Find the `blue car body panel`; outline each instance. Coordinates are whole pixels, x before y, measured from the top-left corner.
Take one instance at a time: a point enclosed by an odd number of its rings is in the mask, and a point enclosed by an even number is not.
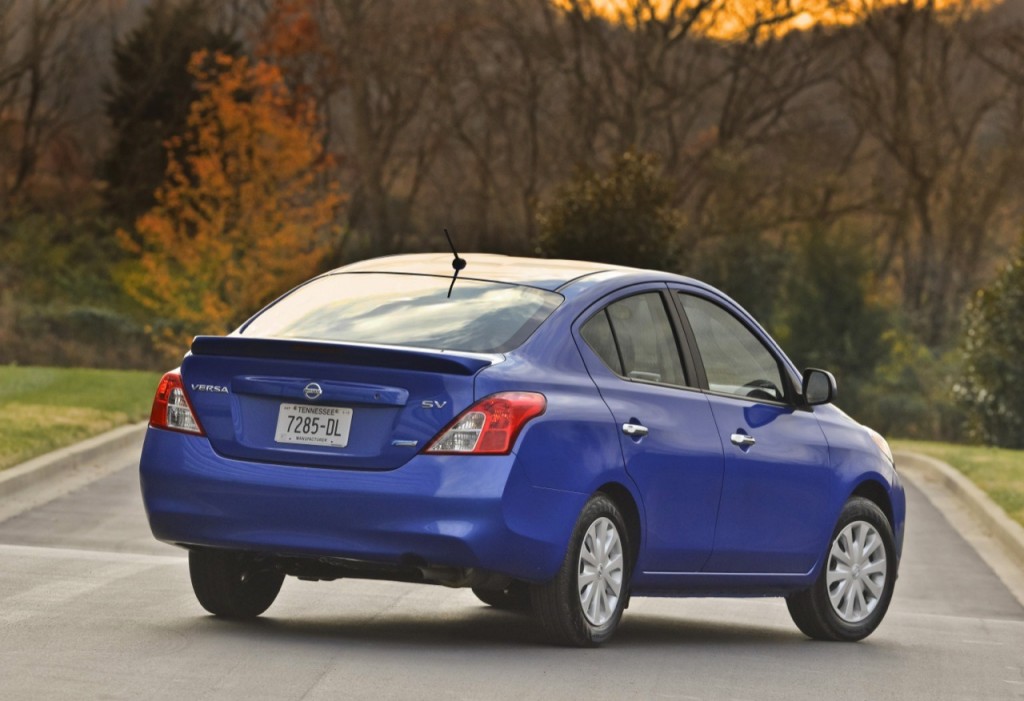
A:
[[[796,409],[756,403],[733,397],[709,396],[712,410],[726,446],[725,476],[718,521],[732,526],[718,531],[712,556],[706,569],[719,572],[758,572],[782,574],[803,574],[811,570],[824,549],[823,537],[830,535],[830,525],[825,514],[832,481],[827,443],[814,414]],[[746,434],[757,438],[756,445],[747,449],[728,442],[732,433]]]
[[[190,391],[189,397],[215,451],[228,457],[322,467],[343,466],[354,469],[395,469],[416,454],[416,446],[392,445],[395,440],[415,441],[419,448],[473,399],[473,375],[501,358],[466,354],[443,354],[401,349],[380,349],[382,358],[370,366],[371,348],[341,344],[300,343],[257,339],[199,337],[180,367],[187,389],[220,387],[228,391]],[[355,409],[348,447],[343,450],[313,446],[282,445],[274,442],[278,408],[282,402],[309,403],[302,392],[314,379],[322,391],[317,405],[339,405]],[[423,409],[422,401],[441,402],[444,411]]]
[[[141,485],[151,528],[158,539],[183,545],[229,548],[285,556],[340,557],[397,564],[406,562],[483,569],[505,573],[532,582],[551,578],[560,566],[573,524],[588,494],[529,486],[515,456],[487,456],[468,469],[458,456],[416,456],[400,468],[386,472],[297,467],[226,458],[216,453],[206,439],[150,428],[142,455]]]
[[[816,408],[815,412],[829,445],[830,465],[833,475],[833,486],[827,515],[834,523],[843,505],[850,496],[867,486],[878,485],[885,500],[880,506],[890,518],[898,553],[902,553],[906,520],[906,502],[904,488],[895,467],[885,460],[869,459],[874,453],[874,446],[870,438],[864,430],[836,407],[828,405]]]
[[[579,335],[580,325],[611,299],[641,290],[686,290],[709,297],[742,319],[779,356],[791,381],[798,382],[797,370],[756,322],[732,301],[709,286],[680,276],[586,264],[567,264],[530,272],[508,265],[504,279],[558,291],[565,299],[520,347],[500,355],[230,337],[199,339],[180,367],[183,383],[205,437],[150,427],[140,463],[143,499],[156,538],[188,547],[228,548],[289,557],[339,557],[373,562],[475,568],[530,582],[549,581],[561,567],[578,514],[594,491],[611,491],[638,520],[632,593],[657,595],[782,593],[806,587],[816,577],[841,508],[853,493],[883,494],[900,551],[904,532],[905,500],[899,478],[864,429],[831,405],[807,408],[719,395],[697,387],[667,387],[622,379],[606,367]],[[527,423],[508,456],[433,455],[422,451],[459,413],[483,397],[506,391],[540,392],[548,400],[544,413]],[[319,384],[326,403],[354,408],[350,442],[345,448],[281,445],[273,440],[277,409],[282,402],[308,403],[302,392],[311,381]],[[375,261],[377,269],[417,266],[443,276],[451,257],[413,256]],[[626,436],[620,426],[640,420],[651,429],[647,437]],[[737,431],[757,436],[755,447],[742,450],[728,440]],[[503,264],[482,256],[480,265],[499,279]]]
[[[626,286],[601,298],[576,319],[573,329],[577,349],[614,420],[612,428],[620,447],[626,470],[642,502],[645,513],[644,546],[635,567],[635,576],[641,579],[649,572],[654,579],[661,573],[700,572],[712,553],[723,479],[723,449],[706,395],[696,390],[638,382],[626,382],[616,375],[579,336],[579,329],[590,316],[605,305],[629,295],[665,289],[662,283]],[[618,427],[627,423],[642,423],[652,431],[645,437],[626,436]]]

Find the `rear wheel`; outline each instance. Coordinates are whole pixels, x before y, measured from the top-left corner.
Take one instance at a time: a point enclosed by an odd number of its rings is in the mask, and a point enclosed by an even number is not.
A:
[[[513,581],[505,588],[501,590],[472,588],[473,593],[479,600],[497,609],[519,612],[527,612],[531,609],[530,594],[529,586],[521,582]]]
[[[591,498],[583,509],[572,534],[566,556],[560,571],[551,582],[533,587],[531,591],[534,610],[552,641],[560,644],[578,646],[596,646],[608,640],[617,628],[628,596],[630,572],[628,533],[622,515],[612,500],[602,493]]]
[[[240,552],[213,550],[191,550],[189,554],[190,577],[195,595],[204,609],[217,616],[238,619],[254,618],[260,615],[273,603],[283,583],[284,575],[266,567],[253,557]]]
[[[867,499],[856,497],[847,502],[835,527],[822,571],[809,589],[787,596],[788,609],[797,627],[807,636],[815,639],[839,641],[858,641],[870,635],[883,619],[891,599],[895,582],[897,566],[893,536],[889,522],[877,505]]]

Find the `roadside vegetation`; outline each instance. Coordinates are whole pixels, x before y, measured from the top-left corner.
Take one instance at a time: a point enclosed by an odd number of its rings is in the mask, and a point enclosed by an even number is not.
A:
[[[98,434],[120,425],[145,419],[148,415],[159,374],[149,372],[84,369],[0,366],[0,469],[5,469],[36,456]]]
[[[1024,448],[1024,375],[1018,362],[1024,324],[1021,210],[1024,206],[1024,15],[1020,3],[983,0],[780,0],[656,2],[649,0],[277,0],[211,3],[203,0],[0,2],[0,363],[156,370],[176,362],[192,334],[225,332],[296,282],[341,264],[384,254],[445,250],[445,227],[463,251],[572,257],[657,268],[697,277],[722,289],[755,315],[801,367],[824,367],[837,374],[843,410],[886,435]]]
[[[580,259],[664,270],[697,278],[720,288],[753,314],[800,368],[826,368],[837,376],[841,409],[893,440],[893,447],[932,456],[963,472],[1015,521],[1024,521],[1024,0],[417,0],[264,0],[260,2],[52,0],[0,0],[0,470],[148,416],[161,369],[175,366],[195,334],[222,334],[300,281],[341,265],[376,256],[447,249],[446,231],[461,251]]]
[[[893,448],[917,452],[945,462],[959,470],[990,496],[1012,518],[1024,526],[1024,450],[1014,450],[992,447],[958,445],[946,443],[905,440],[892,441]]]

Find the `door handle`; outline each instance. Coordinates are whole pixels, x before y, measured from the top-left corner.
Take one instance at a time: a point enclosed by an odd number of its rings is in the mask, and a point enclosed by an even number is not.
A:
[[[756,439],[752,435],[741,433],[733,433],[730,437],[731,442],[735,445],[742,447],[746,447],[754,445],[756,443]]]
[[[640,424],[628,423],[624,423],[622,426],[623,433],[634,438],[639,438],[648,435],[649,431],[647,427]]]

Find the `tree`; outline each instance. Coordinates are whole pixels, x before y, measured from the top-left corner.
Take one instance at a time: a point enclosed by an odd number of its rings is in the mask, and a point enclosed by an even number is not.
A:
[[[1021,363],[1021,351],[1024,347],[1024,244],[1015,258],[988,288],[980,290],[967,307],[961,346],[965,361],[962,380],[954,386],[954,394],[968,406],[968,430],[970,436],[985,443],[1016,449],[1024,448],[1024,368]]]
[[[540,211],[538,250],[545,256],[559,258],[575,258],[624,265],[652,268],[665,268],[674,258],[673,246],[679,227],[678,215],[670,206],[671,184],[661,176],[653,157],[628,151],[619,158],[607,174],[585,171],[559,189],[550,203]]]
[[[459,193],[449,201],[443,218],[466,224],[459,229],[470,234],[469,244],[488,250],[521,253],[530,249],[536,237],[537,212],[540,196],[550,182],[563,180],[565,157],[556,149],[567,134],[556,97],[564,87],[557,60],[551,56],[559,51],[561,11],[549,0],[508,0],[500,3],[480,4],[469,24],[472,29],[461,33],[452,62],[452,78],[440,86],[447,94],[443,102],[450,116],[444,117],[445,130],[450,136],[451,154],[463,153],[460,181],[450,169],[446,169],[443,186]]]
[[[441,119],[444,112],[443,93],[438,87],[448,79],[453,43],[461,27],[459,15],[466,4],[444,0],[420,0],[414,5],[396,0],[316,0],[317,20],[333,73],[323,93],[338,145],[345,156],[346,171],[351,174],[352,196],[347,218],[353,234],[352,246],[356,255],[380,255],[400,249],[409,226],[411,209],[421,195],[430,168],[448,131]]]
[[[146,9],[143,23],[114,46],[114,82],[107,86],[106,112],[113,130],[112,144],[101,167],[103,176],[107,183],[106,198],[109,210],[122,222],[130,222],[154,205],[154,193],[164,178],[167,161],[165,142],[184,131],[191,105],[198,96],[193,76],[189,71],[189,59],[199,50],[238,54],[241,46],[229,34],[211,27],[211,10],[204,0],[187,0],[179,4],[160,0]]]
[[[200,96],[191,106],[185,134],[167,142],[167,178],[155,193],[156,205],[136,221],[134,236],[119,231],[121,242],[138,256],[137,264],[123,276],[126,291],[164,324],[153,332],[170,347],[179,348],[194,333],[224,333],[277,294],[318,271],[320,263],[335,245],[334,213],[343,198],[323,175],[330,162],[324,158],[313,106],[306,100],[295,101],[276,66],[218,53],[212,59],[215,69],[205,67],[212,58],[202,50],[192,57],[188,69],[196,80]]]
[[[840,78],[842,97],[851,122],[866,136],[863,143],[868,172],[863,187],[873,192],[882,267],[897,280],[916,332],[933,348],[947,344],[956,328],[958,311],[991,268],[999,233],[1011,230],[1007,223],[1016,215],[1012,200],[1019,197],[1024,153],[1024,88],[976,56],[976,41],[998,46],[1008,39],[992,27],[1003,20],[977,13],[977,2],[945,3],[926,2],[873,7],[850,32],[851,56]]]
[[[5,206],[20,198],[47,153],[69,150],[66,135],[71,125],[76,123],[69,107],[76,87],[76,63],[82,60],[81,25],[85,23],[90,9],[88,0],[57,0],[24,4],[8,0],[0,0],[0,221],[6,217]]]
[[[838,232],[827,234],[811,230],[794,248],[793,259],[786,276],[779,337],[789,355],[799,367],[819,367],[835,372],[840,385],[840,403],[855,416],[859,416],[865,389],[870,383],[878,367],[889,355],[891,341],[883,335],[891,323],[887,309],[879,302],[875,283],[871,275],[872,264],[863,244],[852,238],[841,237]]]

